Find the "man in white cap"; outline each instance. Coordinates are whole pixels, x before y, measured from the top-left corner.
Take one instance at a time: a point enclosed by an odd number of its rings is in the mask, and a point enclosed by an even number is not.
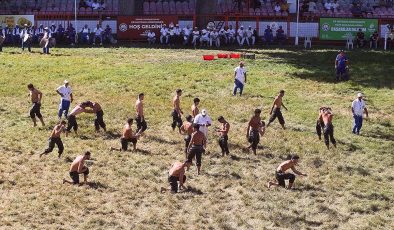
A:
[[[352,112],[354,120],[354,124],[352,132],[355,134],[359,135],[360,130],[362,126],[364,111],[366,115],[366,118],[368,118],[368,111],[366,107],[365,102],[363,99],[363,95],[362,93],[358,93],[357,95],[357,99],[355,99],[352,103]]]
[[[62,114],[64,113],[66,119],[68,115],[68,111],[73,100],[73,96],[71,87],[69,86],[69,82],[66,80],[64,80],[64,85],[61,86],[57,88],[56,92],[61,96],[61,102],[60,102],[58,114],[59,120],[62,118]]]
[[[193,123],[196,124],[200,125],[199,131],[200,130],[205,136],[207,140],[208,137],[208,127],[211,126],[212,122],[211,118],[209,117],[206,109],[203,109],[201,113],[196,116]]]

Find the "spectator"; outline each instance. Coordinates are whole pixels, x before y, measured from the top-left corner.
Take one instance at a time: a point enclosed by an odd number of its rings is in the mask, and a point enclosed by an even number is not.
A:
[[[112,28],[107,24],[105,29],[104,32],[104,36],[103,41],[108,43],[112,43],[113,38],[112,35]]]
[[[231,24],[226,31],[226,33],[228,44],[233,44],[235,41],[235,31],[232,26]]]
[[[215,29],[211,31],[210,34],[210,46],[211,48],[214,42],[216,46],[218,49],[220,46],[220,40],[218,31]]]
[[[283,1],[280,6],[281,12],[288,12],[289,8],[289,4],[288,6],[287,1]]]
[[[275,6],[274,7],[274,11],[278,13],[279,12],[281,11],[281,7],[279,3],[280,2],[276,2]]]
[[[386,48],[390,49],[393,49],[394,45],[394,29],[391,29],[389,33],[388,34],[387,43],[388,47]]]
[[[255,45],[256,37],[254,35],[254,31],[250,25],[248,29],[246,32],[246,39],[248,46],[253,46]]]
[[[174,46],[175,44],[175,39],[176,41],[175,36],[176,38],[175,33],[175,29],[173,25],[171,23],[170,25],[168,34],[169,36],[169,42],[170,46]]]
[[[357,33],[356,36],[356,47],[360,48],[364,47],[365,41],[365,35],[361,28],[360,28]]]
[[[155,44],[156,39],[156,35],[154,31],[148,31],[147,36],[148,45],[149,44]]]
[[[192,31],[189,26],[188,24],[185,28],[184,27],[182,31],[183,39],[183,45],[185,45],[189,44],[189,43],[191,39],[191,35]]]
[[[49,30],[50,34],[51,32],[52,38],[56,38],[57,36],[57,28],[55,24],[54,23],[50,26]]]
[[[316,5],[315,1],[310,1],[309,4],[308,12],[315,13],[317,8]]]
[[[79,9],[82,8],[86,8],[84,9],[88,8],[88,6],[85,0],[80,0],[79,5]]]
[[[164,24],[160,31],[161,34],[160,39],[160,43],[163,44],[168,44],[169,40],[168,29],[165,24]]]
[[[266,43],[268,45],[273,42],[273,32],[269,25],[268,24],[266,30],[265,28],[263,39]]]
[[[5,39],[5,34],[1,24],[0,25],[0,52],[2,52],[2,49],[3,43]]]
[[[59,42],[63,42],[64,35],[65,31],[64,26],[63,28],[62,24],[58,24],[60,25],[58,26],[56,32],[57,36],[56,38]]]
[[[72,24],[70,23],[67,29],[66,33],[66,37],[69,43],[73,46],[75,44],[76,32],[76,31]]]
[[[286,38],[286,36],[282,27],[283,26],[279,26],[279,28],[276,32],[276,39],[277,39],[279,44],[281,45],[285,42]]]
[[[206,29],[203,29],[201,32],[200,43],[200,47],[202,47],[204,43],[205,42],[208,47],[208,44],[210,40],[209,36],[210,34],[209,28]]]
[[[243,46],[244,43],[246,38],[245,39],[245,34],[244,27],[241,25],[240,29],[238,29],[237,34],[238,34],[237,39],[239,46]]]
[[[15,46],[16,45],[20,44],[20,33],[21,31],[19,25],[15,25],[15,26],[12,33],[12,42]]]
[[[309,2],[305,1],[303,1],[301,7],[300,11],[303,12],[307,12],[309,7]]]
[[[370,4],[371,3],[368,3],[364,5],[361,10],[362,13],[371,14],[373,13],[373,9]]]
[[[94,33],[95,35],[94,36],[93,45],[95,45],[97,39],[101,40],[100,41],[100,46],[102,46],[103,40],[102,36],[103,30],[100,24],[97,24],[96,28],[94,29]]]
[[[194,47],[195,49],[197,45],[197,41],[201,40],[200,39],[200,30],[199,32],[198,27],[195,27],[192,33],[193,37],[192,44]]]
[[[351,9],[351,13],[352,13],[354,17],[361,17],[362,15],[362,13],[361,8],[359,4],[355,5],[353,5]]]
[[[372,50],[373,46],[376,50],[377,49],[379,37],[379,35],[377,31],[375,31],[370,37],[370,47]]]
[[[339,3],[335,0],[332,4],[331,2],[332,8],[334,11],[336,10],[339,10],[340,6]]]
[[[8,44],[12,44],[13,38],[13,30],[11,26],[10,28],[7,24],[5,28],[4,27],[5,39],[5,43]]]
[[[225,43],[227,46],[228,42],[225,29],[222,28],[219,32],[219,39],[222,44],[222,42]]]
[[[175,38],[175,42],[178,43],[181,41],[181,35],[182,31],[179,27],[179,24],[176,24],[176,27],[174,28]]]
[[[332,10],[332,3],[328,1],[324,4],[325,11],[326,10],[327,11]]]
[[[90,29],[89,29],[87,24],[84,24],[86,25],[82,28],[81,33],[81,43],[84,44],[90,44],[90,33],[91,33]]]
[[[101,3],[101,9],[104,10],[106,9],[106,4],[104,0],[101,0],[100,5]]]
[[[101,5],[98,1],[97,3],[97,0],[93,1],[93,2],[91,6],[93,10],[100,10],[101,9]]]

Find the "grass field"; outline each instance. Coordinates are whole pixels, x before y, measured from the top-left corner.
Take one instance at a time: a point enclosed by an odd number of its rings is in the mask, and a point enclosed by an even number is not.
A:
[[[274,49],[268,50],[255,50],[257,60],[246,60],[249,76],[243,97],[232,97],[230,93],[234,69],[239,60],[217,60],[210,62],[202,61],[201,55],[220,51],[129,48],[99,49],[52,49],[52,55],[20,54],[18,49],[7,49],[0,57],[0,229],[271,229],[394,229],[394,160],[393,156],[394,138],[393,117],[394,109],[394,54],[377,51],[353,51],[349,53],[351,64],[351,81],[334,84],[334,67],[335,49],[316,49],[311,51]],[[193,97],[201,97],[201,108],[206,108],[218,127],[216,117],[223,114],[231,124],[230,139],[231,157],[222,158],[212,127],[210,135],[209,154],[203,156],[202,175],[198,176],[194,167],[188,172],[187,191],[174,195],[159,193],[160,187],[167,186],[167,171],[174,161],[183,159],[183,137],[171,130],[171,100],[177,87],[185,91],[180,101],[184,111],[189,114]],[[54,90],[67,78],[74,92],[75,103],[90,100],[99,102],[104,110],[109,133],[94,134],[93,115],[79,115],[80,136],[63,137],[65,151],[61,159],[57,160],[57,150],[41,159],[37,156],[47,147],[47,139],[57,120],[58,96]],[[290,111],[284,112],[288,130],[283,131],[277,122],[268,128],[256,156],[242,151],[247,145],[245,138],[247,123],[256,107],[263,108],[263,119],[267,120],[272,100],[280,89],[287,90],[283,101]],[[138,144],[139,151],[130,153],[115,153],[108,150],[112,145],[118,147],[120,131],[127,117],[134,116],[134,103],[139,92],[145,92],[145,110],[149,128]],[[287,191],[279,188],[267,189],[266,182],[274,177],[274,170],[287,155],[294,152],[301,156],[299,170],[309,174],[304,178],[297,177],[295,190]],[[85,150],[90,150],[95,163],[90,170],[90,185],[78,187],[62,185],[62,178],[68,178],[69,163]],[[318,109],[322,104],[331,106],[335,115],[334,123],[338,149],[327,150],[323,142],[318,140],[314,130]],[[42,112],[47,123],[46,127],[33,128],[28,113],[29,107],[27,83],[32,83],[44,94]],[[365,122],[360,137],[352,134],[351,103],[358,91],[365,93],[370,116]]]

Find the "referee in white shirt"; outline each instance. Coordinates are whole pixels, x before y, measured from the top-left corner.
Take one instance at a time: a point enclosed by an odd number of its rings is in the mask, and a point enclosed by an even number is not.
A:
[[[65,80],[63,85],[57,88],[56,92],[61,96],[61,102],[60,102],[58,114],[59,120],[62,118],[62,114],[64,113],[66,119],[68,115],[68,111],[73,100],[73,96],[71,87],[69,86],[69,82],[66,80]]]
[[[196,124],[200,125],[200,126],[199,130],[203,133],[204,133],[206,140],[208,139],[208,127],[212,125],[212,121],[210,117],[208,116],[207,111],[206,109],[203,109],[201,113],[195,116],[193,123]]]
[[[368,111],[366,107],[365,102],[363,99],[363,95],[362,93],[358,93],[357,95],[357,99],[355,99],[352,103],[352,112],[354,120],[354,124],[352,132],[355,134],[359,135],[359,133],[361,129],[363,121],[363,115],[365,111],[366,117],[367,119],[368,117]]]

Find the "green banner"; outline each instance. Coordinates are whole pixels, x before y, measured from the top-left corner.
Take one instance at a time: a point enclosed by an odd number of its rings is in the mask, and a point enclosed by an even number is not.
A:
[[[363,19],[341,18],[320,18],[319,30],[320,34],[320,40],[346,40],[349,36],[355,38],[357,32],[361,28],[365,35],[365,39],[368,39],[373,32],[379,30],[379,25],[377,19]]]

